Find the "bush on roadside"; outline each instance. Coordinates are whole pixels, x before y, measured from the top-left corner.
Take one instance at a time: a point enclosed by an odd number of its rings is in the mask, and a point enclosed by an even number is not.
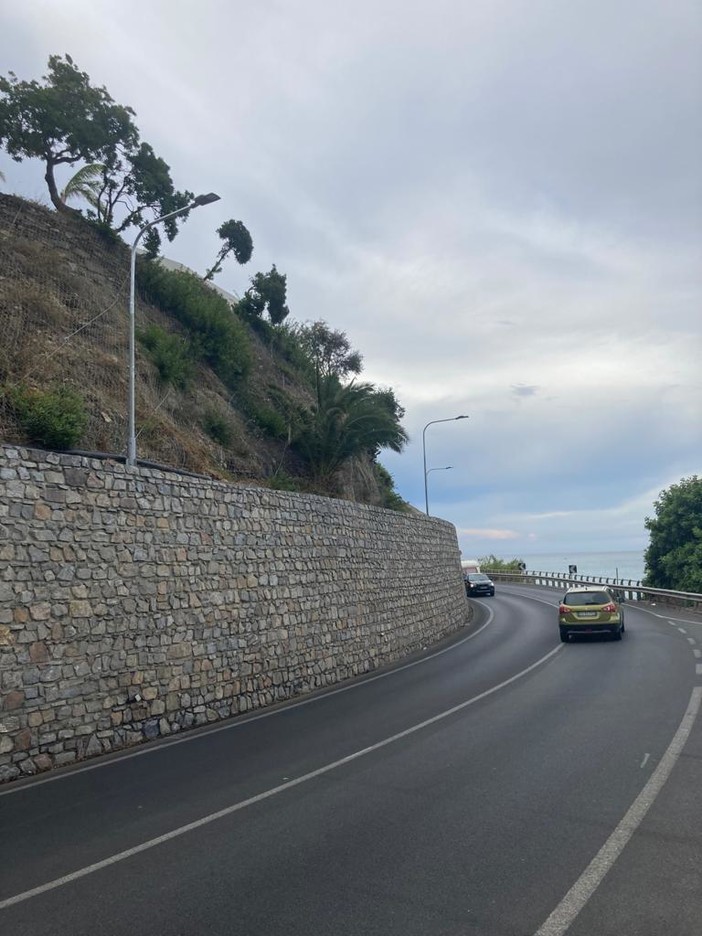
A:
[[[72,388],[63,385],[45,390],[21,386],[10,391],[10,401],[19,422],[31,442],[46,448],[63,450],[73,448],[80,439],[87,423],[87,415],[82,397]]]
[[[146,349],[150,358],[158,370],[159,377],[162,383],[171,384],[180,389],[185,388],[192,378],[194,371],[193,365],[189,355],[187,346],[182,337],[166,331],[155,325],[151,325],[139,331],[137,336],[139,340]]]

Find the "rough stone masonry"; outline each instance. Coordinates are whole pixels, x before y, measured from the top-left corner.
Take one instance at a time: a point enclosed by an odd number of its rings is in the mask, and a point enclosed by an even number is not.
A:
[[[320,497],[248,487],[72,455],[43,452],[0,445],[0,780],[9,780],[283,700],[368,671],[434,642],[465,624],[467,609],[455,528],[444,521]]]

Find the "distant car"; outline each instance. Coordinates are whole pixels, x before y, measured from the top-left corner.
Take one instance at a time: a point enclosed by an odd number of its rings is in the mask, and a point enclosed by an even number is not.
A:
[[[561,641],[567,642],[570,636],[598,634],[609,634],[614,640],[620,640],[625,631],[624,612],[618,599],[611,588],[604,586],[569,588],[560,603],[558,613],[559,628]]]
[[[465,577],[466,592],[468,596],[484,595],[491,596],[495,596],[495,587],[493,582],[485,573],[468,573]]]

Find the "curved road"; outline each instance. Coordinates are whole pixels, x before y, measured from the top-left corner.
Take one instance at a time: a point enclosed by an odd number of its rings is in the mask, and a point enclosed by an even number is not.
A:
[[[698,936],[702,929],[702,719],[695,719],[702,694],[702,620],[690,614],[627,606],[627,635],[622,642],[591,640],[561,645],[556,624],[557,592],[517,585],[499,587],[497,597],[475,602],[474,622],[459,636],[400,666],[290,704],[0,790],[0,933],[71,936],[146,936],[348,934],[440,936]]]

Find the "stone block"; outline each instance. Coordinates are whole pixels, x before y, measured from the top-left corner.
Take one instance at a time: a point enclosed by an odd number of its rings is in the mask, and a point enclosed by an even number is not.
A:
[[[59,767],[76,761],[77,757],[76,751],[64,751],[55,754],[54,761],[55,766]]]
[[[28,728],[21,729],[15,736],[14,739],[15,750],[20,751],[28,751],[32,745],[32,731]]]
[[[0,700],[1,704],[2,710],[9,711],[17,709],[21,707],[25,700],[25,693],[21,690],[13,690],[8,693]]]
[[[39,602],[28,607],[29,615],[33,621],[42,621],[50,619],[51,609],[50,602]]]
[[[29,658],[34,663],[40,663],[47,662],[49,658],[49,653],[46,644],[42,641],[36,641],[29,645]]]

